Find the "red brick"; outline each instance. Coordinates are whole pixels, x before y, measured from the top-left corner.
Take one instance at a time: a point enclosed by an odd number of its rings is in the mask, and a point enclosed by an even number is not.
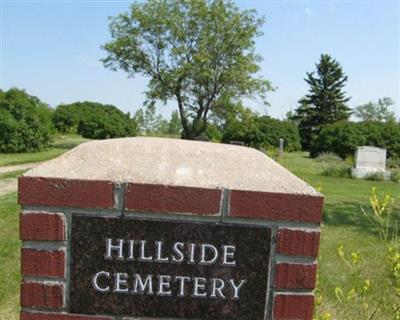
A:
[[[313,315],[314,296],[310,295],[285,295],[281,294],[275,296],[274,305],[274,320],[312,320]]]
[[[316,284],[317,264],[296,264],[284,263],[280,263],[276,265],[275,284],[275,288],[284,289],[314,289]]]
[[[63,307],[63,285],[55,284],[53,285],[35,282],[23,282],[21,285],[21,306],[31,308],[59,309]]]
[[[114,206],[113,183],[106,181],[74,180],[70,180],[55,178],[25,177],[20,177],[18,181],[18,200],[19,204],[27,205],[40,206],[71,207],[94,208],[111,208]]]
[[[318,196],[312,196],[292,194],[255,192],[253,191],[246,191],[232,190],[230,193],[230,208],[229,215],[235,217],[242,217],[286,221],[295,221],[302,222],[321,223],[322,213],[323,198]]]
[[[169,186],[142,184],[128,184],[125,198],[125,206],[127,210],[143,211],[147,212],[188,213],[203,215],[219,214],[220,210],[221,190],[185,187]]]
[[[21,315],[20,320],[111,320],[114,318],[101,316],[77,315],[56,313],[41,313],[43,312],[38,313],[22,312]]]
[[[30,249],[21,249],[21,269],[22,275],[27,276],[35,276],[58,277],[64,277],[65,271],[65,255],[64,251],[45,251]]]
[[[57,214],[43,213],[26,213],[20,215],[20,236],[21,240],[54,241],[62,241],[66,239],[65,235],[65,231],[64,220],[62,216]]]
[[[278,233],[277,242],[277,253],[288,255],[303,256],[310,256],[315,257],[318,255],[320,240],[320,232],[316,231],[309,232],[307,231],[288,229],[280,229]]]

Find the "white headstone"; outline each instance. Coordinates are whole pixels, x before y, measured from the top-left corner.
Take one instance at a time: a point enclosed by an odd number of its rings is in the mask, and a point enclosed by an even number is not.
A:
[[[361,146],[357,148],[356,157],[356,166],[353,170],[353,176],[360,178],[364,178],[372,174],[378,173],[382,173],[385,178],[389,178],[389,172],[386,172],[386,149],[376,147],[368,146]]]

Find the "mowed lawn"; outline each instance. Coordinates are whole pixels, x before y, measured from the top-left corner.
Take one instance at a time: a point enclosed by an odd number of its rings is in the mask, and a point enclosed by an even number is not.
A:
[[[382,312],[373,319],[391,319],[391,305],[397,301],[391,290],[389,271],[384,268],[382,262],[384,251],[373,228],[369,224],[361,210],[361,206],[369,211],[369,198],[372,187],[376,187],[379,194],[388,193],[396,197],[396,210],[400,211],[400,184],[386,181],[368,181],[326,177],[319,175],[321,164],[309,158],[306,153],[294,153],[283,156],[279,162],[305,181],[315,187],[320,188],[325,197],[325,203],[322,230],[322,239],[319,263],[319,292],[323,296],[322,305],[317,308],[319,312],[328,311],[335,315],[335,310],[334,306],[336,302],[334,292],[335,287],[349,288],[348,271],[336,257],[336,249],[338,245],[343,244],[346,251],[356,251],[361,253],[364,265],[364,269],[371,281],[371,287],[372,301],[379,303],[383,298],[385,303],[381,305]],[[20,242],[18,238],[18,223],[19,207],[16,203],[16,192],[0,198],[0,319],[17,319],[19,311],[20,253]],[[359,314],[354,314],[354,319],[361,319]],[[0,155],[0,161],[4,161],[3,155]]]
[[[44,151],[38,152],[27,153],[17,154],[6,154],[0,153],[0,166],[5,166],[29,163],[39,162],[51,159],[57,157],[70,149],[83,142],[88,141],[80,136],[76,135],[67,135],[63,136],[58,136],[53,138],[53,142],[51,147]]]
[[[371,292],[368,299],[370,313],[377,304],[381,304],[380,309],[372,319],[378,319],[387,320],[392,319],[393,312],[392,308],[393,304],[400,304],[399,298],[393,293],[390,272],[385,266],[384,261],[386,252],[384,246],[380,243],[376,230],[372,227],[361,208],[371,215],[372,212],[369,203],[372,188],[375,187],[379,196],[389,194],[395,198],[395,214],[400,217],[400,184],[390,181],[370,181],[342,178],[327,177],[320,175],[322,164],[309,158],[307,153],[292,153],[284,156],[279,162],[299,177],[314,187],[320,189],[325,198],[322,228],[322,237],[319,260],[318,288],[322,298],[322,305],[317,307],[317,312],[330,312],[336,319],[335,306],[337,302],[335,296],[335,286],[349,291],[352,287],[347,267],[336,257],[336,250],[339,245],[343,245],[346,253],[356,252],[360,253],[362,258],[363,272],[371,281]],[[357,314],[355,310],[361,310],[360,306],[361,302],[353,303],[354,312],[351,316],[352,319],[363,319],[361,314]]]

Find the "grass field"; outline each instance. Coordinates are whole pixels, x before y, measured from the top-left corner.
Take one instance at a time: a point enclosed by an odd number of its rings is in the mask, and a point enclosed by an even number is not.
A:
[[[77,145],[87,140],[80,136],[74,135],[70,135],[66,136],[58,136],[53,138],[53,142],[52,147],[44,151],[40,152],[27,153],[19,154],[0,154],[0,166],[4,166],[21,164],[25,163],[38,162],[48,160],[54,158],[58,156]]]
[[[19,207],[17,204],[17,193],[13,192],[0,197],[0,320],[8,320],[19,319],[19,294],[20,272],[20,251],[21,243],[19,239]],[[58,136],[53,138],[53,143],[52,147],[45,151],[34,153],[12,154],[0,154],[0,166],[6,166],[45,161],[54,158],[58,156],[79,144],[87,140],[79,136],[72,135],[66,136]],[[15,179],[27,170],[17,170],[0,174],[0,179]]]
[[[16,203],[16,192],[0,197],[0,320],[9,320],[18,319],[19,311],[19,294],[20,272],[20,248],[21,244],[19,238],[19,207]]]
[[[347,252],[356,251],[361,253],[364,263],[364,269],[371,281],[371,300],[377,303],[383,299],[385,303],[381,307],[380,314],[372,319],[391,319],[391,305],[397,300],[392,292],[388,270],[382,267],[382,256],[385,250],[378,240],[377,234],[361,211],[361,206],[368,210],[368,204],[371,188],[375,186],[380,194],[387,193],[397,197],[395,206],[395,210],[400,211],[400,184],[388,181],[368,181],[338,178],[332,178],[320,175],[320,163],[308,158],[307,153],[294,153],[286,155],[278,161],[301,178],[316,188],[320,188],[325,197],[322,231],[322,240],[319,261],[319,293],[323,295],[322,305],[318,307],[318,311],[328,311],[335,315],[335,300],[334,290],[337,285],[345,288],[349,285],[347,275],[347,269],[336,259],[336,249],[339,244],[343,244]],[[19,207],[16,203],[16,193],[12,193],[0,198],[0,319],[17,319],[19,310],[19,292],[20,270],[19,266],[20,244],[18,237],[18,217]],[[19,161],[16,156],[6,159],[0,154],[1,163],[8,161],[15,163]],[[53,153],[43,153],[38,157],[42,160],[56,155],[58,151]],[[23,155],[23,160],[32,161],[35,157]],[[81,139],[73,137],[69,143],[78,143]],[[354,314],[353,319],[361,319],[360,315]],[[60,141],[57,149],[66,151],[59,146],[64,144]]]
[[[371,279],[371,293],[370,300],[374,302],[368,307],[373,308],[373,303],[377,304],[384,300],[379,312],[373,319],[387,320],[392,319],[392,304],[400,299],[394,295],[391,286],[389,270],[386,270],[383,263],[385,248],[379,241],[375,230],[361,211],[361,207],[370,212],[369,200],[372,187],[376,187],[379,195],[389,194],[395,197],[395,210],[399,217],[400,211],[400,184],[390,181],[370,181],[342,178],[333,178],[320,175],[321,164],[309,158],[306,152],[287,154],[279,162],[299,177],[313,186],[321,190],[325,197],[322,230],[322,239],[319,260],[319,290],[323,298],[322,306],[316,310],[330,312],[335,316],[335,287],[351,288],[347,275],[349,270],[343,263],[339,262],[336,253],[337,246],[342,244],[347,252],[359,252],[363,258],[364,272]],[[353,314],[352,319],[362,319],[361,314]]]

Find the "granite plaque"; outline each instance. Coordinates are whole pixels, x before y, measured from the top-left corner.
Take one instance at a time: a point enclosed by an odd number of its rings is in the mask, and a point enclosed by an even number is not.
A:
[[[114,315],[157,318],[218,319],[263,320],[266,310],[266,299],[271,237],[271,231],[269,227],[233,225],[205,222],[178,222],[142,219],[72,216],[72,238],[71,247],[72,259],[70,268],[69,313]]]

